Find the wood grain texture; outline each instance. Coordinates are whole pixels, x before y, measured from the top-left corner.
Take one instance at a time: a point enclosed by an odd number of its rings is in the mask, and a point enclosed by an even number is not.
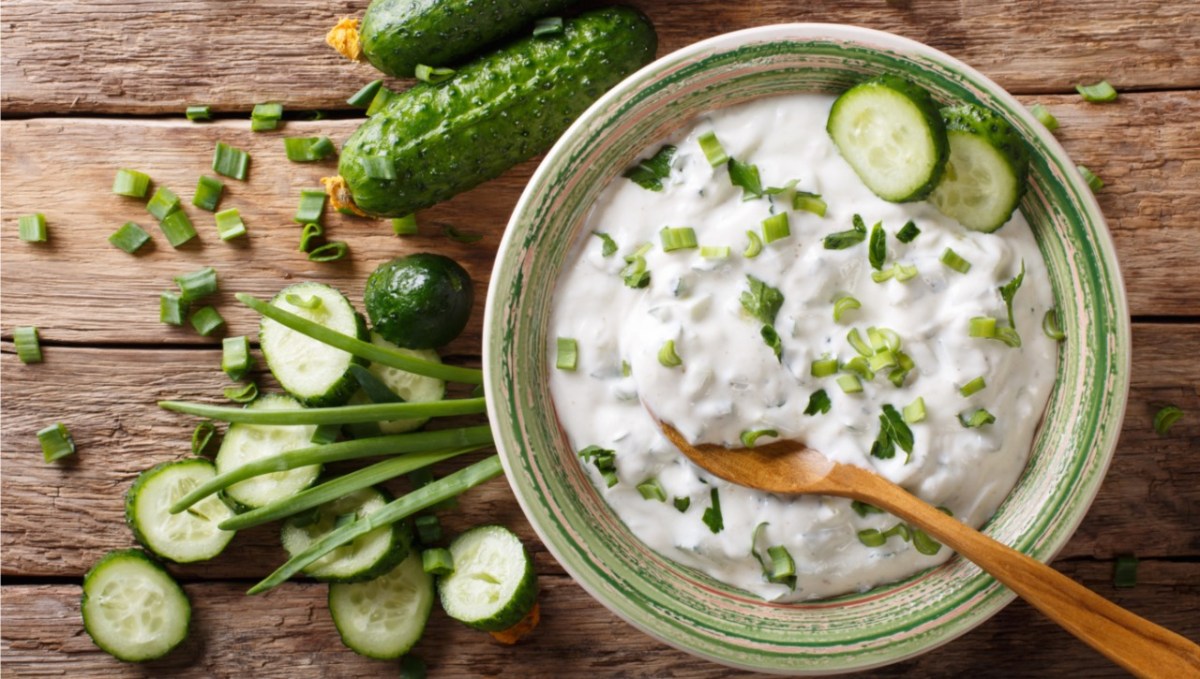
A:
[[[215,4],[208,0],[59,2],[55,0],[9,0],[0,32],[6,48],[0,58],[3,77],[0,107],[4,114],[89,113],[181,114],[187,104],[206,103],[221,111],[247,112],[255,102],[279,101],[289,109],[346,109],[345,98],[379,74],[368,65],[346,62],[323,43],[324,34],[341,15],[361,15],[367,0],[299,4],[285,0],[232,0]],[[1200,87],[1200,25],[1195,2],[1082,0],[975,0],[837,1],[665,2],[634,0],[653,20],[660,37],[659,55],[722,32],[775,23],[802,22],[847,23],[889,31],[927,43],[969,63],[1014,92],[1067,92],[1077,83],[1106,78],[1120,89]]]
[[[484,290],[504,225],[537,161],[526,162],[497,179],[418,215],[423,236],[400,239],[392,235],[387,222],[326,214],[329,237],[350,242],[351,258],[334,264],[314,264],[296,250],[300,228],[292,221],[301,188],[317,185],[320,177],[336,173],[335,163],[297,164],[285,160],[281,137],[323,134],[341,142],[354,129],[356,121],[288,122],[279,133],[251,133],[243,120],[201,125],[175,121],[91,119],[40,119],[3,122],[1,180],[5,188],[0,246],[0,297],[5,311],[3,335],[10,338],[13,325],[38,325],[47,342],[187,344],[218,341],[158,323],[158,293],[172,287],[171,277],[209,264],[219,270],[222,292],[213,299],[229,323],[229,334],[249,334],[256,328],[255,316],[232,300],[231,292],[246,291],[268,298],[289,282],[316,279],[338,286],[358,304],[366,275],[381,261],[408,252],[434,249],[462,262],[477,284],[476,307],[466,333],[448,351],[479,355]],[[1108,183],[1098,196],[1112,230],[1134,314],[1200,316],[1200,239],[1196,238],[1195,215],[1200,214],[1200,133],[1200,98],[1187,93],[1128,94],[1112,105],[1090,105],[1074,97],[1030,97],[1047,104],[1062,123],[1060,138],[1067,149]],[[249,181],[228,180],[221,207],[239,207],[250,238],[225,244],[216,238],[212,215],[189,205],[199,174],[210,174],[211,150],[220,139],[252,154]],[[181,196],[201,235],[178,251],[169,247],[140,201],[108,194],[115,171],[122,166],[140,169]],[[129,219],[141,223],[155,238],[147,253],[130,256],[107,244],[106,237]],[[34,246],[17,240],[15,222],[19,214],[45,212],[51,241]],[[441,235],[445,224],[485,236],[479,243],[463,244]],[[70,168],[70,190],[64,190],[63,173]]]
[[[193,632],[185,644],[164,659],[142,666],[122,665],[94,647],[82,629],[78,606],[80,588],[74,584],[4,586],[1,644],[5,677],[68,676],[218,678],[250,675],[260,679],[318,676],[330,679],[395,676],[395,664],[361,658],[342,646],[326,610],[324,585],[294,582],[252,600],[246,597],[240,584],[204,582],[184,585],[194,604]],[[435,608],[424,637],[413,652],[428,663],[431,677],[513,676],[534,677],[618,676],[625,677],[736,677],[763,676],[736,672],[680,652],[648,637],[597,605],[579,606],[585,594],[565,576],[540,576],[542,621],[533,635],[516,647],[502,646],[450,619]],[[1121,677],[1123,672],[1018,601],[962,639],[915,659],[870,672],[875,677],[1048,676]],[[1200,637],[1200,565],[1150,561],[1141,563],[1137,588],[1124,590],[1112,588],[1110,562],[1064,562],[1056,564],[1063,572],[1116,602],[1192,639]]]

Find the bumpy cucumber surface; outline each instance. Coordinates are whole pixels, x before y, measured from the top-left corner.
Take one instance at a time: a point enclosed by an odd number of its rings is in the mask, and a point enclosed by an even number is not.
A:
[[[520,622],[536,602],[538,587],[531,559],[518,537],[503,526],[489,525],[474,528],[458,536],[449,547],[454,565],[454,573],[439,578],[439,595],[442,606],[448,615],[473,628],[488,631],[505,630]]]
[[[163,657],[187,637],[190,621],[191,609],[188,597],[166,570],[142,551],[131,549],[109,552],[87,572],[83,581],[81,608],[84,627],[98,647],[122,661],[141,662]]]
[[[220,554],[235,535],[235,531],[225,531],[217,528],[221,522],[233,516],[234,512],[215,495],[205,498],[177,515],[168,510],[179,499],[216,475],[216,466],[207,459],[193,458],[158,465],[140,474],[126,495],[126,519],[138,541],[157,555],[178,563],[189,563],[213,558]]]
[[[439,67],[456,65],[495,42],[528,27],[534,19],[557,12],[571,4],[574,0],[374,0],[365,13],[360,31],[363,52],[371,64],[386,74],[398,77],[412,77],[417,64]]]
[[[1008,122],[991,110],[970,103],[942,109],[941,114],[945,122],[950,144],[950,152],[945,174],[930,199],[939,210],[969,229],[986,232],[995,231],[1006,223],[1016,209],[1025,190],[1028,170],[1028,152],[1024,142]]]
[[[561,36],[522,39],[462,67],[451,80],[438,84],[419,84],[393,97],[384,109],[365,121],[344,145],[338,169],[359,209],[378,217],[401,217],[445,200],[480,183],[547,149],[581,112],[608,89],[654,57],[657,41],[652,25],[640,12],[623,6],[590,11],[566,22]],[[383,156],[391,163],[393,179],[369,177],[362,159]]]
[[[423,571],[420,554],[414,551],[390,572],[370,581],[358,583],[336,583],[329,586],[328,601],[331,615],[344,644],[361,655],[379,659],[395,659],[408,652],[421,637],[433,606],[434,592],[432,576]]]
[[[401,521],[393,524],[379,527],[334,550],[303,569],[306,574],[319,580],[330,582],[358,582],[372,579],[390,571],[409,554],[411,539],[411,529],[408,522]],[[281,540],[284,548],[293,556],[303,551],[346,521],[360,520],[381,508],[393,499],[390,493],[378,487],[360,490],[304,513],[291,517],[282,525]]]
[[[236,423],[229,426],[215,460],[217,473],[225,473],[254,460],[313,445],[311,439],[316,429],[316,425],[279,426]],[[241,508],[257,508],[292,495],[314,483],[321,471],[320,464],[256,476],[229,486],[222,493]],[[250,409],[261,410],[298,408],[300,404],[289,396],[269,394],[260,397],[246,407]]]

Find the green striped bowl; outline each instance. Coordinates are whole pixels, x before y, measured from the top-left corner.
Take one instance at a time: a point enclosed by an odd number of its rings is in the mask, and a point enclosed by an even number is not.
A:
[[[939,101],[974,101],[1002,113],[1022,133],[1032,150],[1031,187],[1021,205],[1048,265],[1068,339],[1062,344],[1057,383],[1029,464],[1014,490],[985,528],[992,537],[1046,562],[1066,543],[1085,514],[1104,477],[1122,423],[1129,376],[1130,333],[1127,306],[1110,236],[1094,198],[1060,145],[1014,98],[972,68],[927,46],[885,33],[840,25],[794,24],[763,27],[719,36],[668,55],[631,76],[589,109],[552,149],[528,185],[507,228],[490,285],[485,322],[485,383],[491,422],[510,483],[532,525],[565,569],[596,599],[641,630],[685,651],[734,667],[801,674],[861,670],[902,660],[942,644],[984,622],[1014,596],[968,561],[956,557],[941,566],[866,592],[805,604],[770,604],[656,554],[630,534],[585,476],[558,422],[548,387],[547,328],[555,280],[576,252],[586,211],[602,188],[642,150],[702,112],[768,95],[799,92],[839,92],[863,78],[882,73],[901,74],[928,88]]]

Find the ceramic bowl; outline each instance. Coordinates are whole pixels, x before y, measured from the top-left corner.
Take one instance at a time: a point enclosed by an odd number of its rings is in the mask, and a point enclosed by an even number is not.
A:
[[[502,242],[489,289],[484,334],[484,367],[490,419],[510,484],[533,527],[562,566],[598,601],[644,632],[690,653],[737,668],[803,674],[861,670],[902,660],[943,644],[985,621],[1013,599],[1013,594],[960,556],[904,580],[833,599],[797,604],[769,604],[651,551],[623,525],[588,479],[558,422],[548,386],[547,328],[555,282],[581,246],[584,217],[600,190],[646,148],[701,113],[760,97],[795,92],[837,93],[870,76],[887,73],[903,75],[928,89],[937,100],[977,102],[1002,114],[1021,132],[1032,151],[1030,187],[1021,205],[1047,264],[1067,336],[1061,347],[1057,381],[1027,468],[984,532],[1041,561],[1049,561],[1077,529],[1101,483],[1121,429],[1129,379],[1130,332],[1127,305],[1110,235],[1094,198],[1061,146],[1014,98],[974,69],[930,47],[887,33],[841,25],[791,24],[761,27],[714,37],[663,57],[622,82],[587,111],[549,152],[521,197]]]

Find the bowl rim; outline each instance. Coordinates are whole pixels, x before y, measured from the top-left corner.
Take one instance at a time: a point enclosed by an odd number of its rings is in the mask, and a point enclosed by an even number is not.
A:
[[[964,62],[924,43],[890,32],[848,24],[807,22],[764,25],[720,34],[690,44],[658,58],[616,84],[583,112],[566,130],[541,161],[527,183],[511,215],[499,245],[490,281],[498,281],[504,258],[516,240],[519,220],[528,210],[536,187],[550,175],[555,157],[612,102],[638,88],[648,74],[682,64],[712,51],[728,50],[755,43],[833,41],[857,45],[875,51],[886,49],[930,59],[967,75],[1015,112],[1057,161],[1071,158],[1063,146],[1013,95],[984,74]],[[561,551],[560,547],[536,519],[529,502],[514,481],[515,463],[504,448],[502,435],[494,436],[506,479],[523,513],[544,545],[577,585],[612,613],[647,635],[674,648],[724,666],[741,670],[794,675],[858,672],[893,664],[934,650],[983,624],[1015,599],[1017,595],[1007,588],[993,597],[978,603],[973,616],[936,640],[898,655],[839,669],[823,668],[804,671],[740,663],[686,644],[652,628],[601,595]],[[1104,268],[1112,272],[1113,314],[1116,335],[1124,339],[1113,356],[1113,364],[1124,369],[1118,394],[1113,398],[1118,422],[1124,423],[1128,400],[1132,340],[1127,294],[1110,229],[1094,195],[1079,173],[1068,173],[1066,179],[1080,203],[1081,211],[1097,227],[1094,234],[1102,247],[1091,255],[1101,258]],[[498,389],[502,388],[491,364],[490,351],[500,294],[499,285],[491,284],[486,297],[483,324],[483,376],[489,421],[494,430],[500,420]],[[1069,521],[1063,522],[1059,542],[1035,558],[1048,564],[1070,541],[1093,504],[1111,464],[1119,436],[1119,428],[1098,460],[1094,484],[1079,496],[1081,510]],[[983,575],[997,584],[991,575]]]

